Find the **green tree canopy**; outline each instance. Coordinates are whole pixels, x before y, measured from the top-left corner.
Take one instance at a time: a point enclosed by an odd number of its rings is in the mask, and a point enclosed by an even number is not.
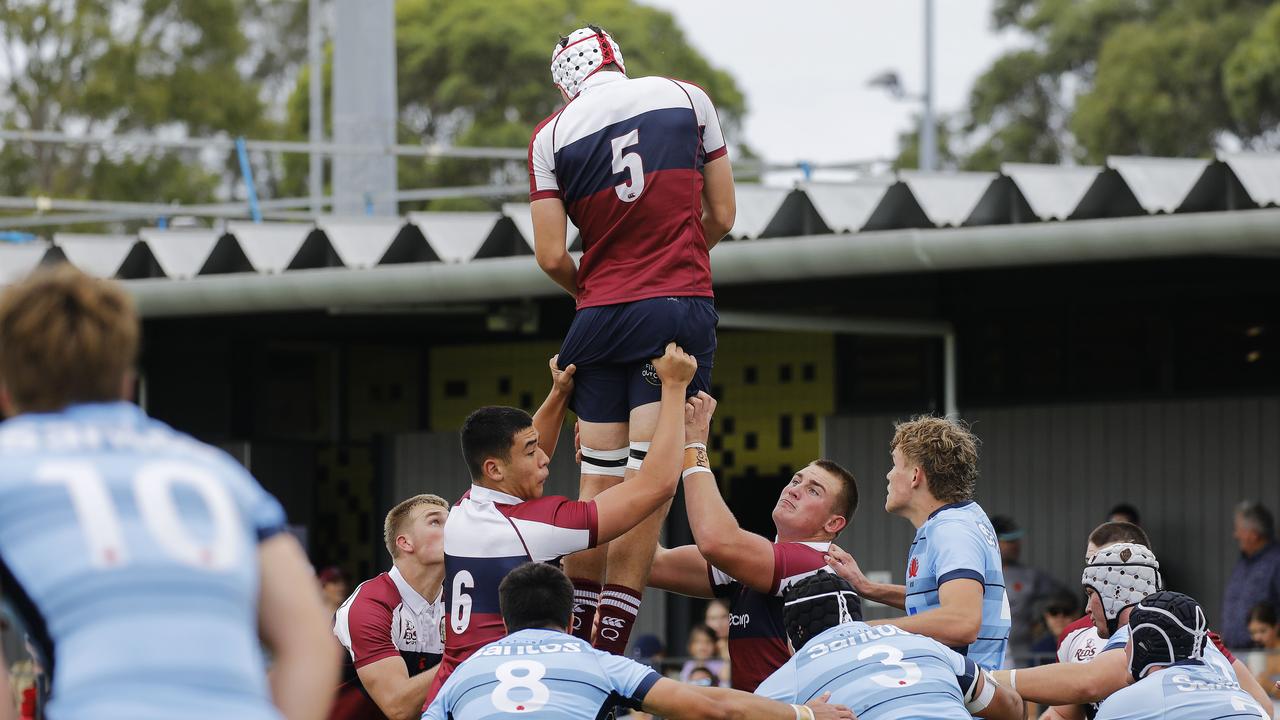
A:
[[[1005,161],[1054,163],[1073,160],[1098,164],[1108,155],[1206,156],[1227,136],[1255,149],[1280,147],[1280,2],[1269,0],[996,0],[993,15],[996,28],[1021,30],[1031,42],[998,58],[973,84],[966,112],[956,122],[953,150],[961,167],[992,170]],[[903,148],[909,150],[913,140],[907,137]]]
[[[606,28],[620,44],[630,75],[668,75],[695,82],[707,89],[719,109],[721,122],[732,138],[745,112],[745,99],[729,74],[712,66],[687,40],[669,13],[628,0],[508,0],[498,3],[463,0],[399,0],[396,5],[396,32],[401,142],[525,148],[535,125],[563,103],[551,81],[549,67],[552,48],[561,35],[592,22]],[[402,188],[523,181],[526,169],[519,163],[498,164],[473,161],[427,161],[407,157],[400,162],[399,181]],[[306,136],[307,81],[302,76],[289,103],[289,131],[296,137]],[[290,161],[286,185],[299,190],[305,183],[305,163]],[[453,202],[435,206],[467,207],[477,204]]]
[[[0,126],[81,134],[146,132],[174,136],[224,133],[262,136],[276,132],[262,99],[264,83],[278,82],[298,44],[283,41],[282,25],[306,3],[265,0],[123,0],[109,3],[85,0],[0,0]],[[149,201],[210,201],[223,177],[195,152],[102,150],[97,147],[10,142],[0,150],[0,193]]]

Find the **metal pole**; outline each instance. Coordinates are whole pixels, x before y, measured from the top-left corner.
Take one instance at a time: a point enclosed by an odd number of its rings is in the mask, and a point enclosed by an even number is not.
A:
[[[946,417],[953,419],[959,419],[960,415],[957,405],[957,379],[956,334],[954,329],[950,329],[943,335],[944,388],[944,408]]]
[[[319,152],[313,148],[323,142],[323,100],[322,93],[323,65],[321,39],[320,0],[309,0],[308,10],[309,16],[308,54],[309,68],[309,140],[312,146],[309,161],[309,195],[311,199],[311,213],[317,214],[321,213],[322,179],[322,159]]]
[[[262,223],[262,215],[259,206],[258,198],[251,166],[243,137],[236,140],[237,153],[244,183],[246,188],[251,218],[256,223]]]
[[[923,114],[920,136],[920,170],[937,171],[937,144],[934,114],[934,99],[935,95],[934,78],[934,0],[924,0],[925,27],[924,48],[924,86]]]

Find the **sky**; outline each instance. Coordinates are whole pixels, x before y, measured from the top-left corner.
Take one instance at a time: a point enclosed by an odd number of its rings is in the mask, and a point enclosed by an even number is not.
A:
[[[907,92],[923,91],[924,0],[641,0],[673,13],[689,41],[714,65],[731,73],[747,97],[746,142],[768,161],[830,163],[894,158],[899,134],[910,129],[920,102],[894,100],[884,89],[867,86],[868,79],[886,69],[897,70]],[[940,113],[963,109],[973,81],[1001,54],[1028,41],[1014,33],[994,33],[991,20],[991,0],[935,0],[935,106]],[[625,56],[627,38],[618,38]]]

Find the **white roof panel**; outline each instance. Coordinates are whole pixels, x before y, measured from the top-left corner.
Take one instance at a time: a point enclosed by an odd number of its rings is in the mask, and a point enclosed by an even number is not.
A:
[[[19,280],[36,268],[48,252],[50,246],[46,241],[36,240],[22,243],[0,242],[0,284],[9,284]]]
[[[529,203],[503,203],[501,213],[512,220],[517,230],[524,239],[531,250],[535,248],[534,232]],[[571,220],[567,220],[566,246],[571,246],[580,232]]]
[[[76,233],[55,233],[53,238],[54,242],[66,256],[69,262],[84,272],[97,277],[110,278],[117,275],[135,244],[139,242],[138,237],[133,235],[86,234]]]
[[[219,230],[205,229],[171,229],[145,228],[140,230],[140,237],[147,244],[164,274],[171,278],[185,279],[195,276],[205,264],[223,233]]]
[[[349,268],[366,268],[374,266],[386,253],[404,225],[404,220],[397,217],[373,216],[341,216],[327,215],[317,219],[317,226],[324,232],[342,263]]]
[[[787,196],[791,191],[787,188],[772,187],[754,184],[738,184],[736,188],[736,221],[729,235],[738,238],[755,238],[760,236],[780,209]]]
[[[1074,212],[1103,169],[1098,166],[1071,166],[1013,163],[1006,163],[1001,166],[1001,172],[1012,180],[1027,202],[1034,214],[1042,220],[1065,220]]]
[[[474,258],[502,215],[497,212],[415,212],[408,215],[409,222],[417,226],[440,259],[446,262],[465,262]]]
[[[998,178],[998,173],[972,172],[937,172],[901,171],[897,175],[907,186],[931,222],[940,226],[958,226],[963,224],[973,212],[991,184]]]
[[[1232,153],[1219,156],[1237,178],[1255,203],[1260,206],[1280,205],[1280,153]]]
[[[233,221],[228,223],[227,231],[235,237],[253,268],[258,272],[277,273],[284,271],[289,265],[315,226],[304,223],[258,223]]]
[[[1153,214],[1159,212],[1172,213],[1180,207],[1212,161],[1203,159],[1136,157],[1113,156],[1107,158],[1107,165],[1117,171],[1144,210]]]
[[[851,183],[807,183],[800,186],[827,227],[834,232],[857,232],[865,226],[895,181],[892,177],[862,179]]]

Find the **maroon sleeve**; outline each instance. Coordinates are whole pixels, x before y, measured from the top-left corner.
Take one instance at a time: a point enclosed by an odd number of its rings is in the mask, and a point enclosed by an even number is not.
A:
[[[1092,626],[1092,621],[1090,616],[1087,614],[1081,618],[1073,622],[1066,627],[1057,639],[1057,648],[1061,648],[1062,644],[1069,635],[1077,630]]]
[[[517,505],[499,506],[517,528],[531,556],[536,560],[554,558],[596,546],[598,539],[598,515],[595,501],[577,501],[559,496],[546,496]],[[581,531],[586,531],[585,538]]]
[[[528,148],[528,170],[530,186],[530,201],[562,196],[561,190],[538,190],[534,167],[534,148],[539,132],[558,115],[559,110],[540,122],[534,129]]]
[[[780,594],[780,590],[802,577],[826,568],[824,553],[802,543],[773,543],[774,569],[771,585],[770,594]]]
[[[1228,662],[1234,664],[1236,660],[1236,658],[1224,643],[1218,633],[1209,630],[1208,635],[1209,638],[1226,658]]]
[[[387,657],[398,656],[399,652],[391,641],[392,608],[375,597],[366,596],[362,593],[352,603],[347,616],[351,641],[351,648],[354,668],[359,668]]]

